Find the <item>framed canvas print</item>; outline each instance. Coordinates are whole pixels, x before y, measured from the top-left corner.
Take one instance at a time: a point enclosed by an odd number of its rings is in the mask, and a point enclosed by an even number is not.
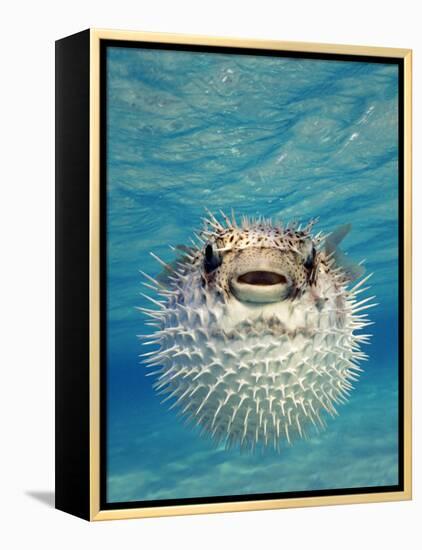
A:
[[[99,30],[88,30],[56,42],[56,210],[57,214],[56,447],[56,507],[89,520],[411,499],[411,51],[402,49],[246,40]]]

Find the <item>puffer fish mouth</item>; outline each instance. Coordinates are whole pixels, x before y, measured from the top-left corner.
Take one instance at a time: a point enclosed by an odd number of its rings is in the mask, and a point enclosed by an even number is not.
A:
[[[287,276],[277,271],[260,269],[256,270],[251,270],[241,274],[231,279],[230,286],[232,293],[239,301],[257,303],[272,303],[284,300],[289,294],[290,282]]]
[[[287,284],[287,279],[284,275],[270,271],[256,270],[258,271],[250,271],[241,275],[237,277],[237,282],[241,284],[256,285],[261,285],[263,286],[281,284]]]

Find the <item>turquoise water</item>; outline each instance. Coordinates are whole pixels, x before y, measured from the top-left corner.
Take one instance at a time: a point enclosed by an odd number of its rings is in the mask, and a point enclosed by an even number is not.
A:
[[[393,485],[398,483],[398,344],[397,322],[398,302],[398,66],[386,64],[232,55],[110,47],[107,59],[108,115],[107,207],[108,233],[108,354],[107,500],[111,502]],[[297,442],[280,454],[252,455],[217,448],[161,405],[138,357],[142,350],[136,335],[150,331],[135,306],[149,306],[141,296],[139,268],[155,276],[160,270],[149,250],[170,261],[173,255],[168,245],[187,244],[207,208],[214,212],[234,208],[235,213],[304,221],[319,216],[318,230],[329,231],[348,222],[354,227],[342,246],[352,259],[365,261],[367,272],[373,272],[371,293],[377,294],[378,307],[371,310],[373,340],[366,350],[371,356],[348,404],[340,407],[340,417],[328,421],[328,429],[310,440]]]

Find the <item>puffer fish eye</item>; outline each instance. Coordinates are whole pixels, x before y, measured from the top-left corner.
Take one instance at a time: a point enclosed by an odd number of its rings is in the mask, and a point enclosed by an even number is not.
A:
[[[316,251],[314,245],[312,245],[312,248],[310,252],[305,259],[304,263],[304,267],[309,270],[313,268],[315,257]]]
[[[213,248],[211,244],[207,244],[205,249],[204,268],[207,273],[214,271],[221,263],[221,259],[219,255]]]

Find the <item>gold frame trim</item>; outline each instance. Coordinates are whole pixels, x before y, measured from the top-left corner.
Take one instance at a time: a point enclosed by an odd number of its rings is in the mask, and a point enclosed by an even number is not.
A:
[[[411,380],[412,326],[411,297],[412,273],[412,197],[411,193],[412,161],[412,50],[392,48],[242,39],[190,35],[97,29],[90,29],[90,36],[90,268],[90,521],[119,519],[271,509],[408,500],[412,498],[412,384]],[[263,500],[256,501],[167,506],[148,508],[124,508],[116,510],[100,510],[100,297],[99,287],[100,279],[100,226],[100,155],[100,39],[195,45],[215,46],[354,55],[390,57],[404,59],[404,283],[404,447],[404,490],[395,492]]]

